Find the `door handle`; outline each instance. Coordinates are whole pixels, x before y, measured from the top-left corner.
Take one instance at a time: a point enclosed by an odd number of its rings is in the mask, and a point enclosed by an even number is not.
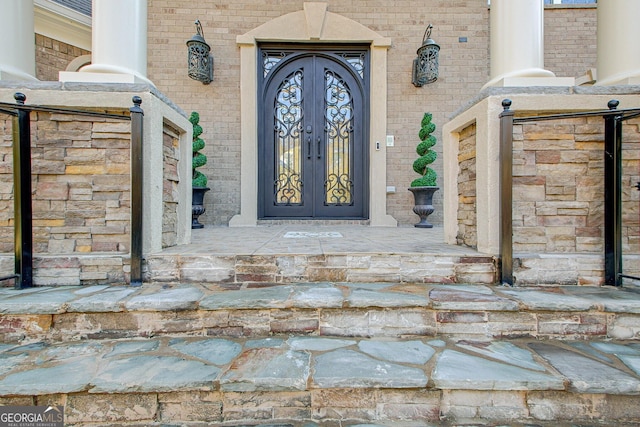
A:
[[[311,160],[312,154],[312,137],[311,135],[312,131],[312,127],[311,125],[307,125],[305,129],[306,133],[308,134],[307,139],[307,158]]]
[[[320,159],[321,157],[321,137],[317,137],[317,158]]]

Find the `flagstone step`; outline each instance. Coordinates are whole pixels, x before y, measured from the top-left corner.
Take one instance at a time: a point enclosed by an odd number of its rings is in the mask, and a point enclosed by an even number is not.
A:
[[[495,284],[498,280],[498,261],[496,257],[480,254],[467,248],[449,247],[446,252],[410,253],[396,253],[390,243],[386,243],[387,249],[376,253],[356,251],[374,247],[376,243],[366,240],[355,245],[351,250],[345,249],[337,253],[316,253],[299,242],[290,249],[290,253],[228,254],[208,254],[209,249],[202,249],[205,253],[181,253],[182,248],[178,247],[145,256],[144,281],[152,283],[242,283],[246,282],[287,283],[335,281],[340,282],[458,283]],[[281,243],[272,250],[282,251]],[[292,238],[283,240],[305,240]],[[316,232],[327,234],[332,232]],[[302,232],[288,232],[293,234]]]
[[[409,426],[450,425],[605,425],[637,425],[640,421],[640,343],[625,341],[541,341],[534,339],[490,340],[465,340],[446,338],[361,338],[286,335],[256,338],[162,337],[53,343],[39,341],[24,345],[0,344],[0,402],[4,405],[64,405],[66,425],[224,425],[317,426],[380,425]]]
[[[251,282],[242,284],[158,284],[139,287],[109,286],[72,287],[47,287],[19,290],[0,288],[0,343],[21,343],[44,340],[52,342],[76,340],[188,335],[230,337],[260,337],[283,334],[354,337],[396,337],[405,336],[473,338],[603,339],[640,340],[640,293],[638,289],[579,286],[516,288],[498,286],[385,283],[320,283],[272,284]]]

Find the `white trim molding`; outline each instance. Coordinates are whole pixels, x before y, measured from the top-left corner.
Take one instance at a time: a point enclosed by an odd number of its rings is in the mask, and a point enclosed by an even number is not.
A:
[[[92,36],[92,18],[50,0],[34,0],[34,27],[35,33],[87,50],[92,50],[91,40]]]

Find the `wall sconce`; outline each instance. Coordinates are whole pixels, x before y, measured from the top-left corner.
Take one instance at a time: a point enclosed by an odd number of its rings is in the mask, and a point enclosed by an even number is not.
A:
[[[187,41],[186,43],[188,47],[188,74],[190,78],[201,82],[204,84],[209,84],[213,79],[213,57],[210,53],[210,47],[205,41],[201,24],[199,20],[195,20],[197,34]]]
[[[429,24],[423,37],[422,45],[417,51],[417,58],[413,60],[412,81],[414,86],[419,87],[436,81],[438,77],[439,57],[440,46],[433,41],[430,37],[433,26]]]

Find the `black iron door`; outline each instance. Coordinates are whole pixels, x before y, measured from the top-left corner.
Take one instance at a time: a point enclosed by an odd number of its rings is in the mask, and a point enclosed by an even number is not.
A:
[[[311,52],[292,56],[274,69],[264,84],[260,139],[259,193],[262,203],[260,214],[261,218],[364,218],[366,214],[365,143],[364,121],[365,111],[362,83],[356,70],[347,62],[336,56]]]

